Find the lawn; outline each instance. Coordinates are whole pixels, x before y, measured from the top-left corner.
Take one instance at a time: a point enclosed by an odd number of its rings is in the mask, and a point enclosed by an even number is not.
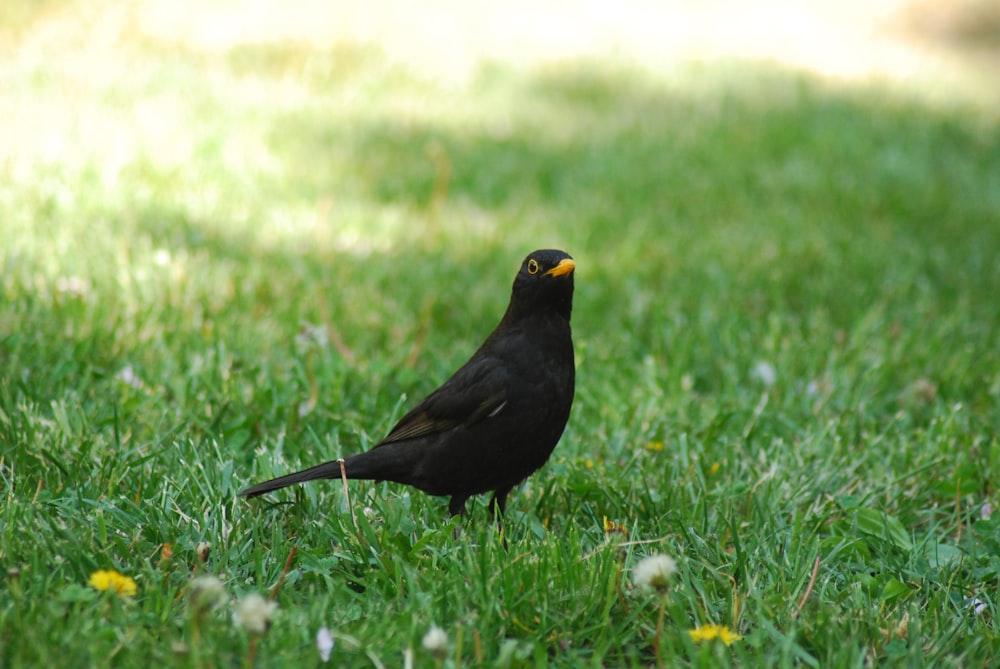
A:
[[[574,59],[534,66],[489,62],[461,85],[420,75],[371,45],[252,44],[215,51],[140,39],[100,42],[100,30],[49,34],[2,24],[0,237],[0,667],[321,666],[316,632],[327,627],[335,640],[330,666],[773,667],[984,666],[1000,655],[1000,320],[1000,110],[983,91],[927,95],[916,86],[826,79],[773,64],[732,60],[654,68],[624,59]],[[446,501],[394,484],[318,482],[248,501],[235,495],[250,483],[373,446],[403,413],[465,361],[502,315],[517,266],[528,251],[563,247],[577,260],[574,324],[578,391],[569,425],[549,464],[510,496],[502,543],[480,497],[461,521],[448,518]],[[678,566],[664,593],[635,585],[632,572],[645,556],[670,555]],[[235,625],[232,612],[255,593],[279,605],[264,634]],[[100,591],[87,583],[101,569],[132,578],[135,594]],[[720,625],[740,638],[700,640],[691,630]],[[217,576],[225,593],[201,597],[204,576]],[[60,2],[19,10],[38,20]]]

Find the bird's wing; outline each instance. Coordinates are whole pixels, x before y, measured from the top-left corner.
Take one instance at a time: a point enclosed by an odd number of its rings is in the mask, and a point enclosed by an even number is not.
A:
[[[494,358],[473,358],[443,385],[405,415],[379,445],[407,440],[445,431],[461,426],[468,426],[497,415],[502,412],[507,403],[507,373]]]

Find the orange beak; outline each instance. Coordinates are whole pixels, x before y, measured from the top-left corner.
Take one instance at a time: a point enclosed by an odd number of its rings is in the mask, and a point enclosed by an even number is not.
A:
[[[558,277],[572,273],[575,269],[575,263],[572,259],[566,258],[559,262],[556,266],[546,272],[545,271],[545,276],[549,276]]]

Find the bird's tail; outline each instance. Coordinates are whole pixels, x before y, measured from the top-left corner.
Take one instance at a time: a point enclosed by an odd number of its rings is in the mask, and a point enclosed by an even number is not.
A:
[[[340,460],[327,462],[311,468],[272,479],[252,486],[240,492],[239,496],[254,497],[288,486],[313,480],[337,478],[341,477]]]
[[[386,480],[409,484],[413,468],[413,456],[417,455],[417,448],[398,449],[399,444],[385,444],[368,451],[348,457],[343,461],[346,478],[361,480]],[[240,492],[239,496],[254,497],[295,484],[321,479],[336,479],[341,477],[341,460],[334,460],[303,470],[272,479],[252,486]]]

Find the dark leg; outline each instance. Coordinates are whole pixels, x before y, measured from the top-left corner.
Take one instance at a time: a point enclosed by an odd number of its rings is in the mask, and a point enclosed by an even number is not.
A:
[[[449,511],[452,517],[457,516],[464,516],[465,510],[465,504],[469,496],[453,495],[449,503]],[[456,540],[460,537],[461,523],[455,526],[453,535]]]
[[[506,487],[495,490],[489,506],[490,513],[495,517],[498,531],[503,538],[503,543],[505,550],[507,547],[507,541],[503,529],[503,515],[505,510],[507,497],[513,486]]]
[[[449,511],[452,516],[460,515],[464,515],[465,510],[465,506],[468,496],[454,495],[451,499],[449,505]]]

